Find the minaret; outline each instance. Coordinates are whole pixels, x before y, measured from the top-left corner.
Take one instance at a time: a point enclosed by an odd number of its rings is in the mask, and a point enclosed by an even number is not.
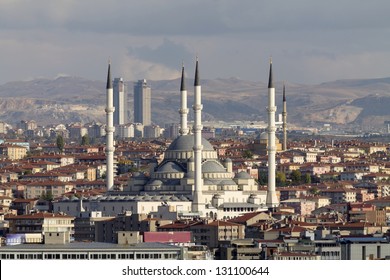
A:
[[[181,117],[180,122],[180,135],[187,135],[189,131],[187,124],[187,118],[189,111],[187,107],[187,91],[185,87],[184,64],[182,67],[181,87],[180,89],[181,93],[181,108],[179,109],[180,117]]]
[[[204,216],[205,204],[203,200],[202,191],[203,182],[202,175],[202,168],[201,164],[202,160],[202,150],[203,148],[201,140],[202,138],[201,134],[202,130],[201,117],[202,106],[201,101],[201,88],[199,80],[198,57],[196,63],[195,75],[194,88],[194,103],[193,107],[194,113],[194,129],[193,127],[194,135],[194,148],[193,146],[194,154],[195,168],[194,175],[195,179],[194,184],[194,191],[192,207],[192,211],[198,213],[202,216]]]
[[[106,183],[107,191],[112,191],[114,184],[114,167],[113,169],[114,161],[114,152],[115,148],[114,147],[113,136],[115,129],[113,125],[113,114],[115,110],[113,106],[113,88],[110,69],[111,63],[109,63],[108,68],[107,82],[106,93],[106,110],[105,108],[106,116]]]
[[[283,105],[282,118],[283,140],[283,145],[282,150],[285,151],[287,150],[287,109],[285,91],[285,86],[283,83]]]
[[[266,204],[268,208],[273,208],[279,205],[279,203],[276,194],[276,188],[275,169],[276,165],[275,156],[276,152],[275,137],[276,126],[275,125],[275,114],[276,110],[275,101],[275,89],[273,84],[272,67],[272,59],[270,62],[269,78],[268,89],[268,109],[267,107],[268,113],[268,187],[267,191]]]

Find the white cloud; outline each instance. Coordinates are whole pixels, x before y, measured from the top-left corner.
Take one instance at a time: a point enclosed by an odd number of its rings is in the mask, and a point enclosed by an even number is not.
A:
[[[123,76],[125,80],[130,81],[135,81],[140,79],[157,80],[166,80],[175,79],[181,76],[180,75],[179,69],[176,70],[168,68],[163,65],[140,60],[134,57],[129,56],[125,56],[118,61],[118,65],[113,64],[113,69],[117,68],[118,70],[116,72]]]

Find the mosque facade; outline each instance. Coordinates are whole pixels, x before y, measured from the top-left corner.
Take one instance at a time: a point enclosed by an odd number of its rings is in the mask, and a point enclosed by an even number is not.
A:
[[[247,173],[243,171],[236,174],[233,171],[233,165],[230,159],[220,161],[215,150],[210,142],[200,136],[201,128],[201,112],[202,108],[198,64],[197,60],[195,73],[194,96],[194,108],[195,121],[192,135],[187,125],[187,92],[185,86],[184,65],[182,69],[181,87],[180,130],[180,135],[173,141],[164,154],[164,158],[159,164],[151,163],[149,174],[141,173],[134,173],[125,189],[121,192],[108,191],[106,196],[83,198],[64,199],[55,203],[55,210],[75,215],[79,211],[101,211],[103,216],[128,211],[139,214],[147,214],[157,210],[159,206],[166,205],[181,215],[215,218],[232,218],[244,213],[256,211],[267,211],[267,190],[260,189],[256,181]]]

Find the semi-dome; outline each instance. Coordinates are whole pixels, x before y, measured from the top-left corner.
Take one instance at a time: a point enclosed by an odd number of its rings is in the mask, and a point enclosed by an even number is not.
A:
[[[221,185],[226,185],[224,186],[229,185],[238,185],[232,180],[223,180],[218,184]]]
[[[195,177],[194,171],[189,171],[187,172],[185,177],[187,178],[191,178],[191,179]]]
[[[211,172],[216,173],[220,173],[220,172],[224,173],[226,172],[225,168],[218,162],[216,161],[207,161],[202,164],[202,172],[211,173]]]
[[[168,162],[164,164],[158,169],[158,172],[173,172],[175,173],[180,172],[184,172],[183,168],[177,164],[173,162]]]
[[[148,185],[156,186],[160,186],[164,183],[160,180],[154,180]]]
[[[146,176],[144,173],[140,172],[136,171],[138,172],[133,172],[132,175],[133,178],[145,178]]]
[[[262,132],[259,137],[261,141],[262,140],[268,140],[268,133],[266,132]]]
[[[251,177],[247,172],[243,171],[240,172],[235,175],[235,179],[251,179]]]
[[[262,142],[267,141],[268,141],[268,132],[263,132],[255,139],[262,141]],[[275,137],[275,141],[277,142],[279,141],[278,137]]]

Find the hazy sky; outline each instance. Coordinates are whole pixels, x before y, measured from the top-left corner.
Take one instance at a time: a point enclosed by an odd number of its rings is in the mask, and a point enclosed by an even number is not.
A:
[[[54,78],[60,75],[79,76],[96,80],[105,80],[107,61],[111,56],[113,76],[123,76],[126,80],[147,79],[169,79],[178,77],[183,60],[189,76],[193,77],[195,56],[199,56],[201,78],[224,78],[235,77],[243,79],[266,82],[269,59],[272,55],[275,80],[312,84],[337,79],[390,77],[390,0],[239,0],[121,0],[0,0],[0,85],[9,81],[26,80],[39,77]]]

